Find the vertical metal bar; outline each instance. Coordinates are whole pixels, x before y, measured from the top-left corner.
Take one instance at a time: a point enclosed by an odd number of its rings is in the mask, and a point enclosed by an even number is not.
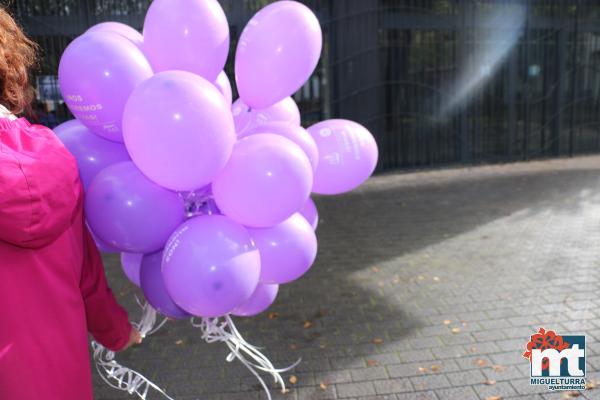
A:
[[[566,95],[565,91],[566,67],[566,46],[567,32],[566,32],[563,19],[561,18],[557,33],[558,37],[557,48],[557,87],[555,99],[555,107],[554,111],[555,115],[553,131],[554,140],[553,152],[557,157],[563,153],[563,147],[561,140],[563,125],[563,113],[565,105],[565,99]]]
[[[506,145],[508,160],[514,160],[514,149],[516,133],[516,86],[517,88],[516,82],[518,78],[517,70],[518,66],[518,48],[514,48],[509,56],[508,71],[507,100],[507,126]]]
[[[577,61],[578,51],[579,29],[580,7],[581,7],[580,0],[575,3],[576,11],[574,26],[574,30],[572,40],[572,51],[571,66],[572,70],[571,79],[571,107],[569,129],[569,139],[568,148],[569,156],[573,156],[574,150],[575,119],[575,114],[577,107],[576,103],[578,86],[577,84],[578,74],[578,66]]]

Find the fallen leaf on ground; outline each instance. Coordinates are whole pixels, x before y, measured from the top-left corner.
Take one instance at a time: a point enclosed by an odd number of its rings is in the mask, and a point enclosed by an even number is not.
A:
[[[438,365],[433,365],[430,367],[431,371],[436,372],[440,370],[440,366]]]
[[[469,349],[471,353],[473,353],[477,352],[477,348],[474,346]]]
[[[567,399],[572,398],[580,397],[581,395],[581,393],[576,391],[571,391],[563,393],[563,398]]]
[[[319,386],[321,390],[327,390],[328,386],[327,383],[323,382],[320,382]]]
[[[178,340],[174,343],[177,345],[182,345],[184,343],[183,340]]]
[[[439,282],[440,280],[440,278],[436,276],[434,276],[433,279],[435,282]]]
[[[495,372],[504,372],[506,369],[506,367],[501,365],[493,365],[492,368]]]
[[[290,350],[297,350],[298,346],[296,344],[292,344],[289,346]]]
[[[276,312],[269,312],[268,315],[268,319],[273,320],[278,318],[279,316],[280,315]]]
[[[314,324],[310,321],[305,321],[303,325],[303,326],[304,329],[308,329],[312,327],[313,327]]]
[[[483,383],[486,385],[493,385],[497,383],[495,380],[487,380]]]
[[[502,400],[502,396],[489,396],[484,400]]]
[[[483,366],[487,365],[487,361],[483,359],[479,359],[475,361],[478,366]]]
[[[423,373],[427,372],[427,368],[422,367],[418,367],[419,372]]]
[[[444,319],[443,324],[447,326],[451,324],[451,320],[445,320]]]
[[[367,365],[370,366],[376,366],[378,365],[378,361],[370,359],[368,360],[367,361]]]
[[[452,327],[451,332],[455,334],[460,333],[461,329],[460,331],[460,328],[456,327],[454,328],[453,329]]]
[[[321,344],[320,343],[319,348],[324,349],[326,348],[326,344]]]
[[[370,269],[375,273],[376,273],[380,271],[380,269],[378,267],[374,266]]]
[[[591,380],[586,383],[586,389],[588,390],[592,390],[598,388],[598,382],[593,380]]]
[[[373,343],[379,345],[379,344],[383,344],[384,340],[381,338],[377,337],[373,339]]]
[[[293,385],[295,385],[297,382],[298,381],[296,376],[295,375],[291,375],[289,379],[289,382]]]
[[[378,287],[383,288],[385,287],[385,285],[383,281],[379,281],[378,283]]]

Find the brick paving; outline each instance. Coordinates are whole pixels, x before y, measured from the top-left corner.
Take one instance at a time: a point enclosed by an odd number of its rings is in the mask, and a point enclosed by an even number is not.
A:
[[[318,232],[320,247],[317,263],[306,277],[281,289],[279,298],[270,311],[279,313],[275,320],[263,315],[250,319],[237,319],[238,327],[250,342],[263,347],[276,365],[285,365],[302,356],[303,361],[293,373],[298,379],[286,396],[273,391],[274,399],[341,399],[354,400],[449,399],[485,399],[494,395],[507,399],[562,399],[565,395],[529,385],[527,361],[520,355],[529,336],[541,326],[562,333],[586,333],[588,381],[600,378],[600,156],[570,159],[378,176],[353,193],[333,198],[316,198],[322,219]],[[134,367],[168,390],[175,399],[208,400],[265,399],[252,376],[239,364],[225,362],[226,351],[221,344],[205,344],[187,322],[171,322],[141,346],[118,356],[122,363]],[[114,256],[105,257],[110,282],[123,304],[136,313],[132,287],[124,281]],[[129,399],[128,395],[112,390],[95,377],[96,400]],[[600,389],[585,391],[579,398],[600,399]],[[305,330],[304,321],[314,324]]]

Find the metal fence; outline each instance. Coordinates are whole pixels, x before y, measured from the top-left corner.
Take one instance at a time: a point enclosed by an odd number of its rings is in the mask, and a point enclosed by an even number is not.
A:
[[[302,110],[305,125],[330,117],[350,118],[364,124],[375,134],[381,150],[380,170],[415,167],[497,162],[598,152],[600,147],[600,1],[579,0],[305,0],[322,21],[325,36],[322,60],[313,77],[295,96]],[[150,0],[15,0],[11,6],[27,30],[42,46],[44,54],[39,81],[41,100],[48,100],[59,120],[69,118],[68,112],[58,97],[55,78],[60,54],[71,40],[95,23],[110,20],[122,21],[140,29]],[[221,0],[231,25],[233,55],[237,37],[252,14],[270,0]],[[226,68],[232,73],[232,55]]]

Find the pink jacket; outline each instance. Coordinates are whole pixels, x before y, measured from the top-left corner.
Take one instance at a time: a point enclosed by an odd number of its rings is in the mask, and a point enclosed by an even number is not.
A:
[[[83,192],[79,180],[75,161],[50,130],[38,125],[31,125],[24,119],[13,121],[0,118],[0,400],[92,400],[92,390],[87,331],[108,349],[119,350],[127,344],[131,328],[126,312],[118,305],[106,283],[102,262],[95,244],[83,222]]]

